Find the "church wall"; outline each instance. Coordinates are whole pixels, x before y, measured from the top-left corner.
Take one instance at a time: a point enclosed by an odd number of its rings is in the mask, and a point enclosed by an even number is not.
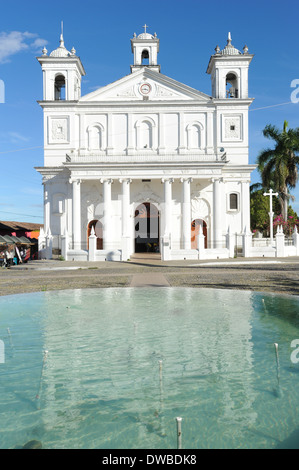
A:
[[[38,169],[45,179],[45,220],[53,235],[53,248],[59,248],[62,236],[67,228],[71,247],[81,259],[85,257],[87,245],[87,227],[91,220],[103,220],[105,192],[109,220],[105,229],[108,234],[104,250],[123,250],[125,258],[129,257],[128,240],[130,234],[131,252],[135,252],[135,208],[146,201],[154,204],[159,212],[159,233],[161,239],[169,234],[166,229],[170,224],[172,250],[183,250],[178,259],[191,259],[198,254],[189,247],[189,232],[193,220],[205,221],[198,225],[207,229],[208,248],[222,249],[225,243],[228,226],[232,233],[240,234],[249,223],[249,206],[248,179],[253,167],[248,166],[248,108],[252,100],[248,98],[248,68],[252,58],[244,47],[243,54],[232,47],[230,36],[224,52],[217,48],[206,71],[211,74],[212,96],[200,92],[161,74],[157,59],[159,41],[156,36],[145,34],[131,39],[134,64],[130,74],[81,98],[81,78],[86,74],[76,51],[67,52],[62,37],[58,49],[48,56],[46,50],[38,60],[42,66],[44,86],[44,101],[40,103],[44,111],[44,168]],[[229,208],[230,193],[237,194],[238,209]],[[122,221],[122,213],[127,214],[130,193],[130,220]],[[58,73],[65,77],[65,97],[63,92],[64,80],[60,78],[55,82]],[[123,178],[130,179],[129,188],[122,182]],[[149,54],[144,54],[145,39]],[[124,206],[121,201],[124,193]]]
[[[176,113],[165,113],[164,116],[164,129],[161,130],[161,132],[164,132],[164,141],[167,151],[173,152],[178,149],[179,143],[178,135],[179,133],[179,121],[178,114]]]

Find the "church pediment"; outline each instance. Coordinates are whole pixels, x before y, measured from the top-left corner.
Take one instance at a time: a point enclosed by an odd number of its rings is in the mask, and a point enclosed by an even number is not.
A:
[[[139,71],[131,74],[113,83],[84,96],[79,100],[82,102],[131,101],[141,101],[145,100],[156,101],[184,101],[193,100],[206,102],[210,100],[210,96],[203,93],[157,72],[144,68]]]

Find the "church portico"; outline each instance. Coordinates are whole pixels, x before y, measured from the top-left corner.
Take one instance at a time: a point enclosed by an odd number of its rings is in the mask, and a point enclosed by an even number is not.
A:
[[[65,184],[70,187],[66,191],[63,202],[64,211],[62,215],[68,222],[67,226],[68,248],[67,259],[88,259],[89,237],[93,226],[97,240],[96,259],[107,259],[109,253],[118,260],[128,260],[132,254],[150,251],[160,252],[163,258],[163,247],[166,240],[169,247],[169,260],[180,251],[184,259],[195,259],[198,255],[198,226],[201,225],[205,237],[204,244],[205,249],[224,249],[226,244],[226,235],[230,224],[235,232],[241,233],[245,220],[237,206],[245,204],[246,200],[243,193],[247,194],[248,182],[232,185],[224,182],[224,178],[211,178],[211,175],[175,178],[167,178],[149,174],[150,178],[142,179],[133,176],[120,178],[115,173],[112,178],[84,176],[83,171],[79,175],[71,175]],[[53,195],[45,200],[45,214],[53,212],[52,203],[55,199],[55,183],[48,185]],[[229,190],[236,187],[239,192],[232,192],[237,196],[236,209],[229,213]],[[61,242],[57,241],[61,234],[52,231],[53,247],[60,248]],[[143,211],[146,215],[145,220],[136,213]]]
[[[144,33],[131,39],[134,62],[130,74],[85,96],[81,96],[81,80],[85,73],[80,59],[74,50],[68,52],[61,37],[60,47],[48,56],[46,50],[38,59],[44,72],[44,97],[40,104],[44,111],[45,139],[45,166],[37,169],[43,175],[44,193],[45,240],[47,257],[59,254],[69,260],[128,260],[134,253],[151,252],[160,253],[162,260],[219,258],[231,256],[233,235],[240,237],[250,225],[249,185],[251,172],[255,167],[248,164],[248,108],[252,101],[249,97],[246,72],[253,56],[246,50],[243,54],[231,46],[231,38],[223,52],[218,47],[207,68],[212,80],[212,96],[203,93],[162,74],[158,64],[159,40],[156,35]],[[52,91],[54,75],[60,77]],[[232,89],[226,94],[222,91],[229,85]],[[60,90],[63,85],[67,91],[64,96]]]

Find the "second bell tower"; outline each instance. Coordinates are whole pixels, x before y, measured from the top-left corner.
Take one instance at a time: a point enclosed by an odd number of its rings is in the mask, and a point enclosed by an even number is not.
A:
[[[145,32],[137,36],[134,32],[134,36],[131,40],[131,45],[132,51],[134,55],[134,65],[131,65],[131,71],[132,73],[138,70],[143,67],[146,67],[157,72],[160,72],[160,66],[157,62],[157,57],[159,50],[159,40],[156,34],[152,35],[146,32],[148,26],[144,25]]]

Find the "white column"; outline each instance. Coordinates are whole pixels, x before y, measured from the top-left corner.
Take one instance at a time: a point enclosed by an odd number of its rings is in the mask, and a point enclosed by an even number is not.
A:
[[[121,241],[122,257],[122,261],[126,261],[130,258],[131,252],[131,235],[130,212],[130,185],[133,181],[130,179],[121,179],[119,180],[122,185],[122,216],[121,214],[122,222],[122,237]]]
[[[223,181],[220,179],[214,179],[213,182],[213,201],[214,223],[214,248],[222,248],[222,235],[223,231],[222,222],[222,213],[223,191]]]
[[[126,236],[125,237],[130,235],[130,226],[129,222],[130,218],[130,185],[133,181],[130,179],[121,179],[119,180],[122,185],[122,236]]]
[[[111,249],[112,243],[111,239],[112,237],[111,221],[112,221],[111,186],[114,180],[110,179],[105,179],[107,180],[102,179],[101,182],[103,185],[103,203],[104,207],[103,216],[103,250],[107,250]]]
[[[167,237],[171,236],[172,226],[171,228],[172,210],[172,183],[175,181],[171,178],[169,179],[162,179],[162,183],[164,183],[164,235],[169,236]]]
[[[72,182],[73,194],[72,203],[73,235],[73,249],[81,249],[81,180],[74,180]]]
[[[182,224],[182,228],[183,248],[187,250],[191,249],[191,192],[191,186],[192,178],[183,179],[182,177],[181,181],[183,184],[183,199]]]

